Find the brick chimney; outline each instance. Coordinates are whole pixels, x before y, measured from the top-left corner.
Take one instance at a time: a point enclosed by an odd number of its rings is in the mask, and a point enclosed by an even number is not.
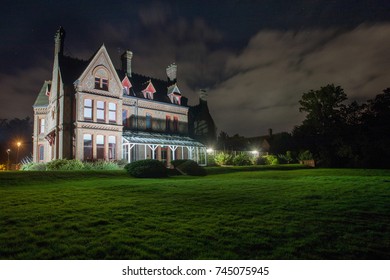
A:
[[[167,78],[168,76],[168,81],[175,82],[177,81],[177,65],[174,63],[170,65],[166,68]]]
[[[121,57],[122,65],[122,69],[126,74],[127,76],[131,77],[132,69],[131,70],[131,65],[133,54],[130,50],[126,50],[122,55]]]

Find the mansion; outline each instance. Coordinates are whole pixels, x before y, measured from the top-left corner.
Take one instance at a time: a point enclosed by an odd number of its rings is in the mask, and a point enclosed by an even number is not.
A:
[[[33,162],[46,162],[56,159],[78,159],[82,161],[109,160],[118,160],[123,159],[130,162],[143,159],[159,159],[168,167],[173,159],[192,159],[203,165],[207,164],[206,148],[204,144],[189,137],[189,126],[190,106],[187,105],[187,99],[181,94],[177,81],[177,67],[174,63],[166,68],[167,81],[137,74],[132,71],[132,51],[126,51],[121,55],[122,69],[115,68],[104,45],[87,61],[81,60],[63,54],[65,33],[61,27],[55,35],[55,47],[52,80],[44,82],[34,104]],[[198,127],[195,121],[190,127]],[[215,131],[214,123],[210,129]],[[190,119],[197,119],[196,115]]]

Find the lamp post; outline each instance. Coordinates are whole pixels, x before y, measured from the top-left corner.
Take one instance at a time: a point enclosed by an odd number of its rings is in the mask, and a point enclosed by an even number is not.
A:
[[[8,156],[7,165],[7,170],[10,170],[10,154],[11,150],[9,149],[6,150]]]
[[[16,160],[16,164],[18,164],[19,151],[21,144],[21,142],[17,142],[17,153]]]

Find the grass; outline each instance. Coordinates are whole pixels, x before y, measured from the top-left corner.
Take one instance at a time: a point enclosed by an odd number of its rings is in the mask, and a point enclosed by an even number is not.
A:
[[[295,166],[285,167],[278,166],[271,169],[262,167],[208,168],[209,175],[205,177],[178,176],[165,179],[137,179],[128,177],[124,171],[78,172],[0,172],[0,259],[7,259],[390,259],[390,170],[314,169],[299,169]]]

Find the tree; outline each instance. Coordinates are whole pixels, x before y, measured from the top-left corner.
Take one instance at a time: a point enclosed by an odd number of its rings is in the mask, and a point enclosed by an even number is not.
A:
[[[294,136],[300,143],[301,148],[310,150],[314,152],[316,159],[321,161],[323,165],[330,166],[335,165],[340,163],[340,156],[338,152],[341,146],[345,149],[343,139],[343,132],[345,128],[345,118],[346,106],[344,103],[348,98],[341,87],[331,84],[316,90],[311,90],[303,94],[299,102],[301,106],[299,110],[307,113],[306,117],[301,126],[296,127],[293,132]]]
[[[320,88],[320,90],[311,90],[308,92],[303,94],[301,99],[299,102],[301,106],[299,110],[302,112],[308,112],[303,124],[315,128],[317,133],[326,133],[331,128],[343,121],[343,113],[345,109],[343,102],[347,100],[347,97],[343,90],[340,86],[335,86],[332,84]]]

